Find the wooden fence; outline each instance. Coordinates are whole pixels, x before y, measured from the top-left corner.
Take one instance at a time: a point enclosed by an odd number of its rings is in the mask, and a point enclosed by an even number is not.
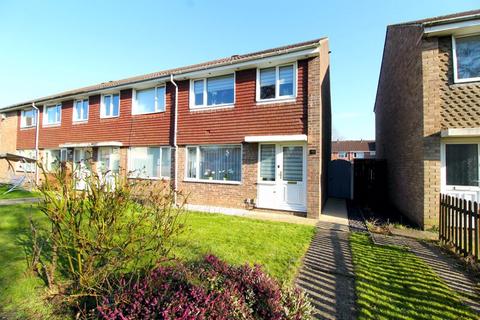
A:
[[[479,235],[480,215],[478,203],[442,194],[441,193],[440,198],[439,229],[439,239],[444,243],[453,245],[457,253],[465,256],[472,255],[478,262],[479,258],[479,250],[480,244]]]

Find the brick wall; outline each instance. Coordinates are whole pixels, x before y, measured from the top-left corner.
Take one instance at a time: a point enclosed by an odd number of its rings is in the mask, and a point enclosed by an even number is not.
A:
[[[5,119],[0,118],[0,153],[5,153],[7,152],[11,153],[15,153],[16,149],[17,131],[17,116],[16,112],[10,112],[5,114]],[[8,163],[4,160],[0,160],[0,182],[6,182],[8,175]]]
[[[388,28],[375,106],[376,122],[376,145],[377,159],[387,159],[388,177],[388,192],[390,200],[401,212],[419,225],[423,226],[424,218],[423,204],[424,200],[423,193],[424,174],[423,169],[423,116],[422,105],[423,101],[422,86],[422,52],[421,47],[422,29],[418,26],[400,26]]]
[[[236,208],[245,208],[244,200],[248,198],[252,199],[256,198],[257,194],[256,186],[258,165],[257,161],[258,157],[258,144],[254,143],[243,143],[242,173],[241,184],[232,184],[200,182],[194,182],[184,181],[185,175],[186,147],[182,146],[178,149],[178,190],[184,193],[187,197],[189,204],[196,204],[216,206]]]

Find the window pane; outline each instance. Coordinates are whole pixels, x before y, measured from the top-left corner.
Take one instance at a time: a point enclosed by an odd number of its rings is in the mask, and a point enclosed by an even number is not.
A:
[[[289,96],[293,95],[293,85],[294,77],[293,66],[291,65],[289,66],[284,66],[279,68],[279,87],[280,85],[279,92],[280,90],[279,95],[282,96]]]
[[[79,120],[82,119],[82,101],[76,101],[75,104],[75,111],[74,109],[75,116],[75,120]]]
[[[113,105],[112,116],[118,116],[119,114],[119,94],[114,94],[113,97]]]
[[[111,107],[111,101],[112,96],[110,95],[106,95],[108,96],[104,96],[104,116],[111,116],[111,111],[110,113]]]
[[[135,148],[130,148],[130,169],[132,176],[144,178],[156,178],[160,177],[160,148],[154,147],[139,147]]]
[[[204,98],[203,97],[204,84],[203,80],[196,80],[198,81],[194,81],[194,91],[195,101],[195,105],[203,105]]]
[[[187,168],[187,177],[190,178],[197,178],[196,168],[197,156],[197,148],[195,147],[189,147],[191,148],[187,148],[187,157],[188,161]]]
[[[466,37],[455,39],[457,60],[457,78],[462,79],[480,77],[480,36],[472,36],[470,37]]]
[[[161,151],[162,156],[161,163],[161,176],[164,177],[170,177],[171,173],[171,153],[170,148],[162,148],[162,153]]]
[[[60,105],[56,105],[58,106],[50,106],[46,107],[46,112],[45,110],[46,116],[46,123],[48,124],[52,124],[59,123],[60,121]]]
[[[60,158],[60,150],[46,150],[45,155],[45,162],[47,170],[55,170],[58,168],[61,161]]]
[[[275,145],[261,145],[260,156],[260,177],[262,181],[275,181]]]
[[[260,99],[271,99],[275,98],[275,88],[276,72],[275,68],[267,68],[269,69],[264,69],[260,70]]]
[[[28,110],[22,111],[22,126],[34,126],[36,123],[36,111],[33,109]]]
[[[155,88],[151,88],[149,89],[141,90],[137,90],[136,93],[136,104],[134,113],[140,114],[143,113],[148,113],[155,112]]]
[[[234,101],[234,75],[228,75],[226,76],[216,77],[207,79],[207,104],[210,105],[233,103]]]
[[[468,186],[479,186],[478,164],[479,166],[478,157],[478,145],[474,144],[446,144],[446,167],[447,185]]]
[[[283,147],[283,180],[288,181],[303,181],[303,148],[298,146],[293,147]]]
[[[165,87],[157,87],[157,94],[156,98],[157,100],[156,111],[165,111]]]
[[[240,146],[230,147],[225,147],[210,146],[206,147],[200,147],[200,179],[235,181],[240,181],[241,169],[241,150]]]

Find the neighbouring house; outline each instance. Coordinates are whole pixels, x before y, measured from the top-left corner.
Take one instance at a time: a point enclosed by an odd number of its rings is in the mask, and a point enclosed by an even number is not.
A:
[[[480,200],[479,168],[480,136],[480,10],[477,10],[388,26],[375,104],[377,158],[386,159],[388,171],[388,190],[391,201],[402,213],[423,227],[438,225],[439,196],[441,192],[469,200]]]
[[[237,55],[217,60],[72,90],[2,108],[0,124],[0,152],[13,152],[42,159],[49,170],[59,161],[73,162],[78,170],[119,173],[126,168],[132,179],[153,179],[170,182],[174,187],[189,194],[189,204],[221,208],[245,208],[247,203],[258,208],[299,213],[315,219],[319,216],[326,197],[326,168],[330,155],[331,124],[328,38],[315,40],[247,54]],[[92,159],[96,169],[92,169],[85,165],[85,159]]]
[[[367,140],[339,140],[335,141],[332,141],[332,147],[331,160],[339,160],[337,159],[353,162],[354,159],[371,159],[375,158],[376,151],[375,150],[375,141]]]

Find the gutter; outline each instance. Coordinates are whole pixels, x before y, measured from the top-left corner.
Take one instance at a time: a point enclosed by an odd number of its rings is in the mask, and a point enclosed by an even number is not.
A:
[[[174,76],[172,73],[170,76],[170,81],[175,87],[175,91],[174,118],[174,132],[173,143],[175,151],[175,157],[174,178],[174,204],[177,205],[177,201],[178,181],[177,183],[178,177],[178,151],[177,136],[178,114],[178,86],[174,80]]]

